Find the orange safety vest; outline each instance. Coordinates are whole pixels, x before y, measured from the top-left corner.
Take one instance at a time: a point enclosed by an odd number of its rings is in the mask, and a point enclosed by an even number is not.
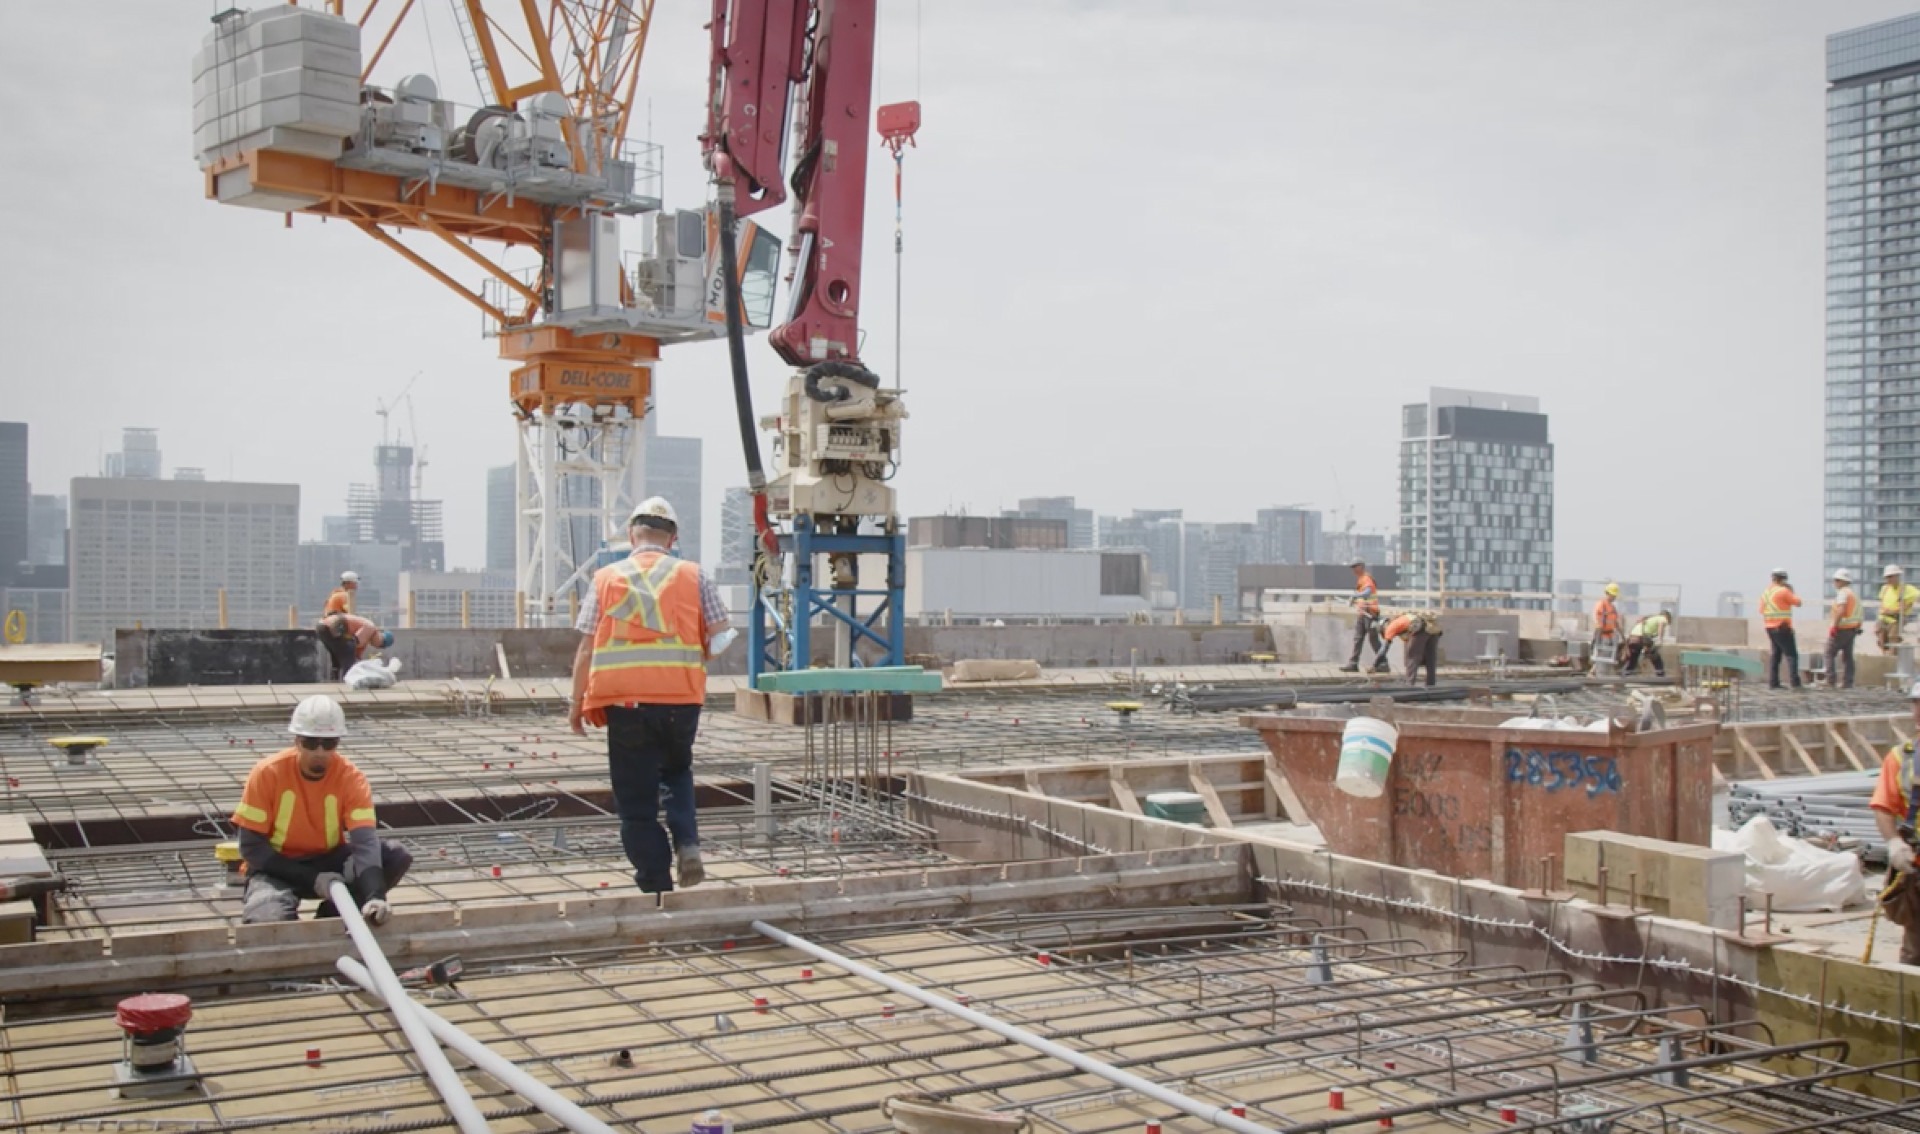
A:
[[[1792,608],[1802,604],[1800,597],[1782,584],[1772,584],[1763,593],[1761,600],[1761,610],[1765,627],[1776,628],[1790,625],[1792,620]]]
[[[1382,632],[1383,641],[1392,641],[1398,637],[1411,631],[1415,619],[1411,613],[1403,613],[1389,622]]]
[[[1862,624],[1862,608],[1858,594],[1849,586],[1837,593],[1833,610],[1833,628],[1838,629],[1858,629]]]
[[[1618,635],[1621,620],[1617,608],[1610,599],[1603,597],[1595,606],[1593,614],[1594,630],[1596,634],[1612,637]]]
[[[297,748],[290,747],[257,763],[246,780],[242,800],[231,817],[236,826],[267,836],[275,852],[294,858],[310,857],[332,850],[341,845],[343,832],[376,825],[371,790],[363,774],[341,754],[334,754],[325,777],[318,781],[308,781],[300,772]]]
[[[604,707],[611,705],[699,705],[705,701],[705,622],[701,603],[699,567],[661,552],[647,549],[600,570],[593,579],[601,613],[594,637],[583,715],[593,724],[605,725]]]
[[[1371,575],[1362,573],[1355,584],[1355,593],[1361,600],[1358,605],[1360,610],[1369,615],[1378,615],[1377,587]]]
[[[348,613],[350,600],[349,593],[343,588],[336,588],[327,598],[323,614]]]

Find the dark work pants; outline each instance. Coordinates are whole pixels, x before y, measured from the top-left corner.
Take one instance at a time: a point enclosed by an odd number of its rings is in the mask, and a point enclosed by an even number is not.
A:
[[[1386,649],[1380,638],[1378,620],[1375,616],[1361,611],[1356,621],[1352,651],[1349,664],[1358,667],[1361,659],[1363,648],[1370,643],[1375,656],[1375,664],[1382,663]]]
[[[1441,634],[1416,631],[1407,636],[1403,647],[1405,680],[1410,684],[1418,684],[1417,674],[1423,664],[1426,672],[1426,685],[1434,686],[1438,654],[1438,640]]]
[[[1626,658],[1620,669],[1620,674],[1627,675],[1636,673],[1643,658],[1649,660],[1656,675],[1664,676],[1663,659],[1656,642],[1651,638],[1639,636],[1628,638]]]
[[[318,635],[329,656],[333,670],[333,679],[338,680],[355,664],[357,652],[356,643],[351,634],[343,636],[336,636],[321,630]]]
[[[1766,628],[1772,648],[1769,667],[1769,688],[1781,688],[1781,681],[1779,671],[1784,657],[1792,686],[1799,689],[1802,685],[1798,665],[1797,643],[1792,625]]]
[[[635,881],[644,892],[672,891],[672,850],[698,848],[696,805],[691,767],[701,705],[645,705],[637,707],[609,706],[606,710],[611,785],[620,819],[623,848],[635,871]],[[667,831],[662,828],[658,817],[664,805]]]
[[[1831,630],[1825,652],[1828,685],[1843,688],[1853,688],[1855,680],[1855,669],[1854,646],[1860,630],[1856,627],[1850,628],[1835,628]],[[1841,672],[1844,664],[1844,676]]]
[[[296,920],[301,901],[309,896],[297,891],[293,884],[276,877],[249,872],[243,899],[243,924],[256,924]],[[381,869],[389,893],[399,884],[413,862],[412,853],[396,842],[380,839]],[[344,874],[352,850],[344,843],[334,850],[298,860],[321,870]],[[369,896],[351,880],[348,885],[357,900],[364,903]]]

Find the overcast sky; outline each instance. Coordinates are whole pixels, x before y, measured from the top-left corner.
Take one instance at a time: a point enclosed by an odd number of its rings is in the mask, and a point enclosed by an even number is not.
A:
[[[1809,591],[1820,564],[1824,35],[1911,11],[1920,0],[1376,2],[1079,3],[883,0],[877,103],[919,97],[926,125],[907,162],[904,512],[995,511],[1024,495],[1072,494],[1102,513],[1182,506],[1191,520],[1241,520],[1263,505],[1309,503],[1382,531],[1396,523],[1397,407],[1439,384],[1539,396],[1557,448],[1557,576],[1683,583],[1693,611],[1727,588],[1757,594],[1770,567],[1785,563]],[[513,459],[506,372],[467,304],[351,227],[209,203],[191,153],[189,63],[220,0],[95,0],[84,4],[0,3],[0,68],[11,136],[0,174],[0,243],[8,252],[0,417],[30,422],[35,492],[93,472],[123,425],[158,427],[167,465],[204,465],[210,476],[300,483],[305,537],[370,473],[378,401],[413,386],[429,496],[445,499],[450,562],[483,561],[485,468]],[[654,139],[666,145],[668,207],[699,206],[705,2],[662,0],[641,76]],[[669,348],[657,381],[663,432],[704,437],[710,557],[722,486],[744,482],[722,345]],[[878,153],[870,177],[865,358],[892,378],[891,169]],[[455,101],[476,102],[445,0],[418,0],[430,23],[396,44],[376,79],[435,69]],[[758,339],[750,350],[758,406],[772,406],[785,374]]]

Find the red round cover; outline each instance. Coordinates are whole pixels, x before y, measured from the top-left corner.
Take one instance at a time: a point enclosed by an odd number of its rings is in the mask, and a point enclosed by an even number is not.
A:
[[[116,1009],[116,1024],[127,1031],[137,1035],[186,1026],[192,1015],[191,1000],[185,995],[150,993],[130,997],[119,1002]]]

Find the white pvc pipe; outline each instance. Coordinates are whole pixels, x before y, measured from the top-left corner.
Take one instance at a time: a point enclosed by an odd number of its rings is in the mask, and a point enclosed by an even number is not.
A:
[[[1241,1134],[1278,1134],[1272,1129],[1233,1115],[1229,1109],[1195,1099],[1095,1059],[1080,1052],[934,994],[764,922],[754,921],[751,927],[761,935],[921,1003],[1185,1113]]]
[[[374,936],[360,914],[358,905],[344,882],[335,881],[327,892],[345,925],[379,995],[383,999],[406,1036],[423,1070],[463,1134],[490,1134],[490,1128],[418,1012],[409,1012],[401,1003],[406,1000],[404,991]]]
[[[400,1010],[418,1016],[437,1040],[458,1053],[541,1111],[577,1134],[616,1134],[613,1129],[510,1061],[467,1034],[456,1025],[405,995]],[[352,958],[343,956],[337,960],[336,967],[346,977],[371,995],[382,998],[367,969]],[[391,1001],[388,1008],[397,1008]]]

